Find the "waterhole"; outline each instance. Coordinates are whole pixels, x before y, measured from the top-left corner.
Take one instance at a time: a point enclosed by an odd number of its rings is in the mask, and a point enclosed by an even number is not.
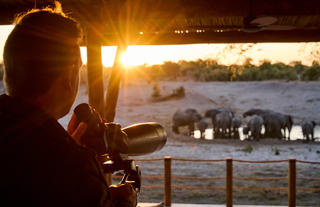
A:
[[[303,140],[303,138],[301,126],[297,125],[294,125],[292,128],[290,135],[290,140]],[[205,132],[204,138],[210,140],[217,138],[222,138],[220,137],[214,137],[213,134],[213,130],[212,128],[208,128]],[[320,141],[320,127],[318,126],[316,126],[314,132],[315,141]],[[242,131],[243,129],[241,126],[239,129],[239,135],[235,135],[241,140],[245,140],[246,139],[246,135],[244,135]],[[199,130],[195,130],[194,133],[194,138],[196,139],[200,139],[200,132]],[[264,133],[264,127],[262,130],[262,133]],[[287,131],[286,133],[288,133]]]

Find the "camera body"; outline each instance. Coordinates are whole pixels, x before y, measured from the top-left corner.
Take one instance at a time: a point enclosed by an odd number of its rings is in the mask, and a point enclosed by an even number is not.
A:
[[[123,128],[117,123],[106,123],[100,115],[94,108],[87,104],[84,103],[77,106],[74,110],[78,122],[85,122],[87,125],[87,129],[80,141],[88,148],[93,149],[99,156],[104,158],[103,167],[105,173],[113,173],[120,170],[124,171],[124,176],[121,181],[121,183],[127,182],[132,184],[132,185],[136,191],[140,191],[141,181],[141,169],[136,165],[134,160],[127,158],[130,156],[136,156],[148,154],[162,149],[166,142],[167,138],[166,132],[160,124],[153,122],[151,122],[136,124]]]

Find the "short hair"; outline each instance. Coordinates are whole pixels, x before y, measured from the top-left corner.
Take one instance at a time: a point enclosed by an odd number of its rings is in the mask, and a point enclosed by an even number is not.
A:
[[[61,74],[65,73],[63,65],[70,64],[70,57],[78,54],[79,44],[78,44],[82,34],[81,29],[77,21],[65,15],[62,11],[61,6],[57,5],[57,8],[34,9],[28,12],[19,15],[16,19],[16,25],[8,37],[5,44],[3,58],[5,67],[4,72],[4,78],[6,90],[9,95],[21,97],[27,96],[32,97],[37,97],[47,91]]]

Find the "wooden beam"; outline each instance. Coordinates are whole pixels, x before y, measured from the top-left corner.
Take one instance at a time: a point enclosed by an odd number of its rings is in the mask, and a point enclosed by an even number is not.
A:
[[[296,205],[296,159],[292,158],[290,158],[289,160],[289,164],[288,181],[288,206],[291,207],[295,207]]]
[[[128,35],[130,45],[154,45],[177,44],[212,43],[222,43],[271,42],[310,42],[319,41],[320,22],[316,20],[320,14],[320,0],[252,0],[252,14],[257,16],[266,15],[273,15],[278,17],[298,18],[298,22],[307,21],[302,26],[307,28],[302,28],[297,30],[283,31],[263,31],[255,33],[247,33],[237,32],[236,30],[243,26],[242,21],[245,16],[249,15],[250,11],[250,0],[196,0],[111,0],[107,1],[97,0],[93,1],[61,0],[64,10],[72,15],[76,18],[84,25],[91,24],[94,15],[98,13],[94,10],[101,10],[98,20],[103,27],[100,31],[106,30],[110,33],[103,33],[105,41],[103,45],[117,45],[119,32],[125,34],[129,31],[136,31]],[[25,1],[17,0],[0,1],[0,24],[10,24],[15,14],[24,11],[26,11],[34,7],[34,0],[27,0]],[[190,34],[178,35],[169,30],[182,28],[198,26],[205,30],[207,26],[216,27],[227,27],[233,31],[220,33],[212,32],[206,32],[203,34]],[[52,0],[37,1],[37,9],[54,3]],[[145,34],[139,37],[140,28]]]
[[[231,157],[227,157],[226,160],[226,207],[232,207],[233,205],[233,170],[232,159]]]
[[[123,23],[129,19],[133,20],[144,19],[142,20],[151,19],[155,20],[160,19],[165,19],[170,22],[174,17],[193,18],[197,18],[201,17],[205,18],[215,16],[247,16],[250,12],[250,0],[196,0],[198,1],[190,0],[111,0],[107,1],[97,0],[93,1],[65,0],[61,0],[63,7],[69,11],[80,10],[86,10],[87,5],[93,5],[100,8],[107,4],[107,7],[104,8],[104,13],[110,15],[105,17],[108,18],[112,17],[112,22],[116,18],[124,18],[120,21]],[[298,16],[301,15],[313,15],[320,14],[320,0],[252,0],[252,14],[257,16],[266,15]],[[0,24],[10,24],[13,17],[17,12],[26,11],[34,7],[34,0],[7,0],[9,1],[0,2]],[[48,5],[53,5],[53,0],[43,0],[41,1],[37,1],[37,8],[41,8]],[[87,15],[82,12],[83,17]]]
[[[115,117],[116,111],[117,102],[119,94],[120,86],[123,73],[123,66],[121,63],[121,54],[126,50],[127,46],[125,45],[119,45],[117,48],[116,54],[110,77],[106,96],[106,99],[105,104],[106,102],[105,111],[105,118],[107,122],[113,122]]]
[[[212,43],[255,43],[262,42],[260,43],[302,42],[320,42],[320,29],[315,30],[299,30],[277,31],[263,31],[252,33],[243,32],[239,31],[221,32],[215,32],[211,31],[200,33],[190,33],[178,34],[172,33],[147,34],[139,35],[141,34],[130,35],[130,39],[128,41],[128,45],[161,45],[184,44],[189,44]],[[115,45],[118,41],[116,36],[110,35],[106,35],[104,39],[103,45],[108,46]]]
[[[102,70],[103,69],[102,65],[101,46],[101,42],[98,34],[94,27],[88,27],[86,32],[87,36],[87,69],[88,75],[87,73],[88,81],[88,88],[89,104],[93,106],[101,115],[103,115],[104,103],[103,95],[104,95],[103,79],[103,75]]]
[[[166,207],[170,207],[171,205],[171,173],[171,168],[172,158],[169,156],[165,156],[164,159],[164,191],[165,189],[164,196],[164,206]]]

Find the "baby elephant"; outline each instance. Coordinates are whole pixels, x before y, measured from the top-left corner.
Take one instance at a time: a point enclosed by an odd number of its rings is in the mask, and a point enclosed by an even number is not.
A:
[[[314,121],[307,121],[305,122],[301,125],[302,129],[303,137],[306,138],[307,141],[309,141],[309,135],[311,138],[313,142],[314,140],[314,129],[316,125],[316,122]]]
[[[243,133],[244,135],[248,135],[248,138],[250,138],[254,140],[259,140],[261,137],[261,131],[263,123],[263,119],[260,116],[254,115],[249,121],[247,126],[243,128]],[[249,137],[249,133],[250,131],[250,135]]]
[[[248,125],[250,128],[251,134],[253,137],[253,139],[259,140],[261,136],[261,131],[263,123],[263,119],[259,116],[256,116],[256,115],[252,117],[249,122]]]
[[[249,139],[249,128],[246,124],[245,127],[244,125],[242,131],[245,139]]]
[[[191,108],[184,110],[177,110],[173,116],[173,120],[172,118],[173,124],[172,129],[175,133],[179,134],[179,127],[188,126],[189,130],[189,135],[192,135],[195,128],[195,123],[201,120],[202,117],[201,116],[195,109],[189,109]]]

